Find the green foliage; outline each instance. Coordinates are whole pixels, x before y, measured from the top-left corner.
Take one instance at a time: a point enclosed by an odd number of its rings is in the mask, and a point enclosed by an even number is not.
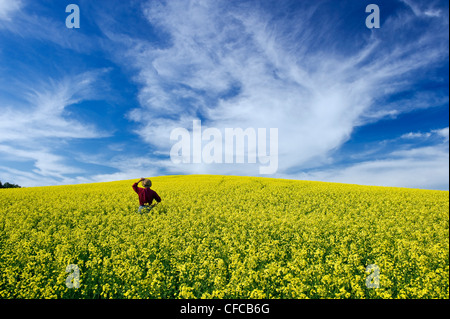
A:
[[[12,183],[7,182],[4,184],[2,184],[1,180],[0,183],[0,188],[21,188],[21,186],[14,184],[10,184]]]

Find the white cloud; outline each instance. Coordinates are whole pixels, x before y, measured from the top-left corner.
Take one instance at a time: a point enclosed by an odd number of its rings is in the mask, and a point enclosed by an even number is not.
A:
[[[17,169],[6,166],[0,166],[1,182],[3,183],[8,182],[19,185],[23,187],[42,186],[51,185],[55,183],[55,181],[50,179],[40,179],[35,173]]]
[[[402,135],[401,138],[406,139],[425,139],[429,138],[433,136],[438,136],[444,139],[444,142],[448,142],[449,138],[449,129],[447,126],[446,128],[435,130],[433,130],[429,132],[423,132],[425,133],[419,132],[410,132]]]
[[[13,14],[20,10],[22,6],[22,2],[19,0],[0,0],[0,20],[11,21],[11,18]]]
[[[417,2],[413,0],[399,0],[401,1],[407,5],[413,12],[416,16],[436,17],[440,17],[442,13],[440,9],[436,9],[429,6],[431,5],[426,1],[422,3]],[[425,8],[424,5],[428,5]]]
[[[91,71],[57,81],[50,79],[46,82],[38,83],[34,83],[35,87],[25,88],[20,93],[26,102],[22,105],[8,106],[2,105],[2,113],[0,116],[0,142],[30,143],[35,143],[43,138],[57,139],[58,138],[91,138],[104,136],[108,133],[98,131],[93,125],[81,123],[70,118],[70,113],[66,110],[69,106],[94,97],[95,93],[92,87],[94,82],[99,80],[99,76],[103,71],[97,72]]]
[[[226,127],[279,128],[280,172],[295,167],[317,166],[329,162],[329,153],[338,148],[349,139],[355,126],[418,108],[430,107],[437,97],[423,95],[411,99],[408,104],[374,104],[379,99],[412,87],[414,78],[407,75],[442,59],[444,53],[431,34],[425,33],[416,41],[385,47],[382,37],[367,38],[366,43],[353,53],[342,57],[333,50],[313,52],[306,51],[315,43],[316,34],[325,34],[332,29],[318,29],[306,11],[300,27],[295,24],[283,25],[273,21],[261,11],[236,9],[221,2],[189,1],[171,1],[163,4],[152,0],[145,8],[144,12],[149,22],[168,33],[171,46],[163,49],[137,41],[127,53],[128,59],[139,72],[137,79],[143,86],[139,94],[141,107],[130,112],[129,118],[140,123],[142,127],[136,132],[148,143],[167,154],[173,142],[169,140],[171,130],[176,127],[191,128],[192,120],[203,114],[205,127],[215,127],[222,130]],[[200,169],[220,173],[229,172],[227,167],[218,165],[201,168],[191,166],[179,167],[180,171],[192,172]],[[230,99],[219,98],[234,86],[238,86],[238,94]],[[341,40],[328,36],[325,43],[331,48]],[[386,22],[385,29],[392,27],[401,28],[393,19]],[[241,172],[241,166],[236,165],[236,172]]]
[[[45,82],[35,82],[33,87],[16,88],[16,93],[21,94],[24,101],[22,105],[17,104],[9,107],[3,106],[0,116],[0,153],[2,158],[10,161],[31,162],[33,167],[32,171],[34,178],[30,178],[30,173],[17,174],[17,181],[25,180],[22,185],[29,186],[39,183],[39,185],[53,184],[66,180],[66,174],[81,174],[85,172],[74,165],[67,164],[68,156],[55,150],[59,146],[63,145],[67,140],[74,139],[96,138],[108,136],[109,133],[98,130],[95,125],[78,121],[71,118],[71,113],[67,110],[71,105],[97,97],[97,93],[93,84],[100,81],[100,76],[105,70],[92,71],[59,80],[50,79]],[[13,172],[4,167],[0,167],[8,172]]]
[[[400,137],[406,139],[424,138],[427,138],[431,136],[431,134],[430,132],[424,133],[417,132],[413,133],[414,132],[410,132],[406,134],[404,134]]]
[[[365,185],[399,187],[420,188],[442,190],[449,190],[449,141],[448,137],[449,127],[437,130],[433,130],[429,132],[411,132],[403,135],[398,139],[419,139],[424,140],[437,137],[441,139],[434,145],[420,147],[403,145],[403,147],[389,152],[385,154],[379,159],[361,161],[355,164],[337,168],[330,167],[320,170],[297,174],[296,178],[300,179],[324,181],[329,182],[351,183]],[[379,146],[383,144],[388,145],[396,142],[393,140],[378,142]],[[283,177],[288,178],[287,176],[281,175]]]
[[[32,161],[34,166],[33,172],[41,176],[49,176],[55,178],[63,178],[65,174],[71,174],[82,173],[83,171],[78,168],[62,164],[65,159],[63,156],[53,154],[51,150],[41,149],[25,148],[13,147],[5,145],[0,145],[0,153],[5,156],[13,160],[20,161]]]
[[[441,15],[441,10],[438,10],[430,9],[425,11],[424,10],[424,14],[427,16],[432,17],[440,17]]]
[[[449,165],[448,146],[441,145],[433,147],[416,148],[408,150],[392,152],[386,159],[378,160],[371,160],[355,164],[344,168],[334,169],[325,169],[320,171],[307,173],[298,174],[296,178],[300,179],[321,181],[380,186],[401,187],[429,189],[444,190],[448,190],[449,180]]]
[[[437,134],[443,138],[444,138],[445,142],[448,142],[449,140],[449,127],[448,127],[441,129],[437,130],[433,130],[432,132]]]
[[[90,182],[102,182],[123,180],[134,179],[138,179],[142,177],[146,177],[159,176],[161,171],[162,166],[158,161],[150,160],[145,157],[132,157],[126,158],[115,159],[111,162],[107,164],[118,171],[114,173],[104,174],[97,174],[89,177]]]

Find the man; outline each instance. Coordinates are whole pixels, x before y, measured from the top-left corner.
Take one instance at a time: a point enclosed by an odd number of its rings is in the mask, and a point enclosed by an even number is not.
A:
[[[149,179],[141,178],[140,180],[132,185],[133,190],[138,194],[139,198],[139,203],[140,205],[138,211],[140,213],[142,213],[142,210],[151,210],[156,204],[155,205],[151,205],[154,199],[157,203],[161,202],[161,198],[160,197],[156,192],[151,189],[152,183]],[[138,187],[138,185],[141,181],[144,188],[142,188]]]

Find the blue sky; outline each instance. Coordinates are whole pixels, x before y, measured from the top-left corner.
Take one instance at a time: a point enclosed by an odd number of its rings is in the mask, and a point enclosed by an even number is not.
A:
[[[203,127],[228,128],[278,128],[278,170],[271,177],[376,185],[449,190],[449,37],[448,1],[391,0],[245,1],[194,1],[38,0],[0,0],[0,180],[30,186],[97,182],[176,174],[222,174],[259,176],[258,164],[178,164],[171,161],[169,153],[174,142],[170,140],[170,132],[177,127],[192,129],[192,120],[201,119]],[[372,2],[380,7],[381,28],[367,29],[365,8]],[[67,29],[65,7],[73,3],[80,7],[80,29]]]

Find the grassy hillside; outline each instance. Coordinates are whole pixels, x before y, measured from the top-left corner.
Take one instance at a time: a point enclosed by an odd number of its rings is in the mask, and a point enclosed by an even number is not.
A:
[[[152,178],[153,188],[164,200],[149,213],[137,214],[138,199],[131,187],[133,180],[107,183],[0,190],[0,298],[449,298],[449,196],[448,192],[246,177],[196,175],[192,176],[169,176]],[[77,265],[80,272],[80,288],[68,288],[66,267],[71,264]],[[380,274],[365,272],[368,265],[376,265]],[[378,276],[379,288],[373,288]],[[375,277],[373,281],[366,282],[368,276]]]

